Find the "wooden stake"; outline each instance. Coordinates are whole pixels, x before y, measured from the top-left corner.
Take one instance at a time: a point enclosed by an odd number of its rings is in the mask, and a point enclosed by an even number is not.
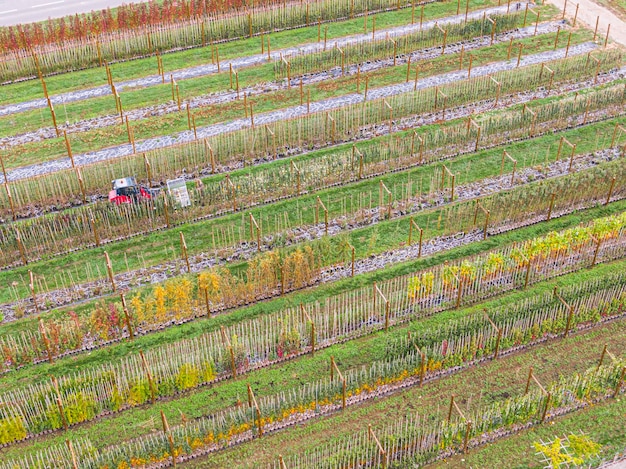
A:
[[[75,469],[79,469],[75,452],[71,441],[67,439],[65,441],[71,456],[72,464],[72,468]]]
[[[57,379],[53,376],[50,377],[57,395],[56,398],[57,405],[62,422],[65,431],[67,431],[69,426],[65,415],[60,392],[58,385]]]
[[[125,296],[122,292],[120,295],[122,303],[123,311],[125,316],[125,320],[129,333],[130,339],[133,340],[134,338],[134,334],[131,321],[130,314],[128,310],[125,298]]]
[[[75,168],[75,164],[72,151],[70,142],[67,136],[67,132],[64,130],[63,132],[64,136],[65,144],[68,156],[71,162],[71,165],[73,169]]]
[[[28,270],[29,276],[29,286],[33,302],[35,308],[35,312],[38,313],[39,309],[36,297],[34,285],[34,278],[32,270]]]
[[[162,420],[163,430],[167,437],[169,444],[173,467],[176,468],[176,462],[177,462],[175,446],[173,440],[169,426],[163,410],[160,411]]]
[[[610,201],[615,183],[616,181],[616,177],[613,177],[610,185],[608,194],[604,205],[608,205],[610,202]]]
[[[146,359],[142,350],[140,350],[139,353],[142,361],[143,367],[147,377],[151,392],[151,402],[154,403],[156,399],[156,394],[155,387],[149,367]]]
[[[28,262],[23,244],[21,239],[21,235],[19,229],[15,229],[16,236],[16,240],[20,254],[21,260],[24,266],[28,264]]]
[[[187,273],[191,272],[186,243],[183,232],[181,230],[179,233],[181,245],[182,256],[185,261],[187,268]]]
[[[40,317],[38,320],[39,331],[41,335],[44,342],[44,346],[45,346],[48,357],[48,361],[52,364],[54,362],[49,340],[47,334],[43,321]]]
[[[114,278],[114,276],[111,263],[110,258],[107,251],[104,251],[104,253],[106,264],[108,274],[112,288],[112,291],[115,292],[116,290],[116,286]]]
[[[547,221],[550,221],[554,204],[554,201],[556,196],[556,192],[553,192],[551,195],[551,199],[550,203],[547,217]]]

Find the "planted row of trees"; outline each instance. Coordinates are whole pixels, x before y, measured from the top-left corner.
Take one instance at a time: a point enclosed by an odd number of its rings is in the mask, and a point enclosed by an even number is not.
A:
[[[570,328],[582,323],[590,324],[623,315],[626,307],[625,283],[623,275],[611,277],[620,284],[609,288],[599,288],[598,281],[580,288],[570,287],[568,293],[579,294],[591,286],[592,292],[573,299],[578,308],[576,320],[571,324],[571,306],[561,297],[535,299],[535,308],[529,311],[519,305],[507,311],[516,313],[514,317],[504,316],[504,312],[497,313],[495,319],[473,316],[449,326],[444,330],[424,330],[421,337],[389,343],[386,359],[355,369],[340,371],[333,361],[331,377],[308,383],[298,389],[257,399],[248,386],[249,406],[238,405],[172,429],[166,426],[164,434],[137,438],[116,447],[82,455],[81,467],[119,467],[122,463],[131,466],[170,460],[202,450],[214,450],[225,446],[234,438],[247,440],[263,434],[264,428],[289,420],[313,409],[317,416],[373,397],[381,387],[417,385],[459,365],[467,366],[487,357],[496,358],[514,347],[525,346],[541,341],[546,337],[569,332]],[[543,421],[550,416],[550,411],[620,394],[625,368],[624,363],[614,362],[558,382],[544,389],[527,389],[524,396],[510,399],[472,413],[470,418],[452,421],[450,414],[445,425],[436,425],[436,449],[445,450],[458,443],[467,448],[468,440],[498,428],[507,427],[523,421]],[[197,382],[207,375],[197,364],[181,365],[174,381],[180,386]],[[48,414],[66,412],[68,417],[75,415],[64,408],[69,396],[84,396],[88,391],[74,391],[63,396],[60,390],[50,386],[43,393],[58,398],[57,407],[50,403]],[[146,401],[154,384],[147,370],[143,370],[143,385],[136,384],[134,390],[143,388]],[[93,402],[107,402],[103,396],[92,394]],[[342,452],[333,454],[328,463],[341,456]],[[213,363],[208,378],[213,379]],[[395,452],[385,451],[387,458]],[[410,427],[401,425],[404,432]],[[81,386],[74,380],[73,387]],[[279,342],[281,336],[273,339]]]
[[[314,53],[306,53],[302,52],[292,55],[288,54],[283,56],[282,60],[275,61],[274,68],[275,78],[280,79],[289,78],[294,79],[305,75],[340,67],[344,71],[349,65],[358,65],[382,59],[393,59],[395,64],[397,58],[423,49],[441,47],[443,53],[446,47],[455,43],[487,37],[513,30],[523,24],[524,13],[516,13],[496,15],[471,20],[461,23],[443,20],[435,27],[428,28],[391,38],[374,40],[364,40],[348,44],[341,47],[334,47]]]
[[[282,354],[289,354],[306,343],[332,341],[362,324],[370,323],[375,328],[387,327],[412,309],[427,314],[475,302],[502,292],[521,287],[594,264],[623,257],[626,215],[600,219],[585,227],[579,227],[471,258],[393,279],[378,285],[378,290],[368,287],[339,296],[329,304],[337,305],[329,311],[318,305],[310,307],[312,317],[325,317],[320,321],[315,320],[315,339],[306,331],[310,321],[300,320],[295,327],[292,319],[302,317],[303,311],[297,308],[274,318],[275,324],[284,316],[285,335],[295,329],[302,342],[297,347],[283,346]],[[256,294],[266,295],[278,288],[284,291],[291,287],[304,286],[314,278],[316,255],[311,251],[295,250],[291,256],[282,260],[271,253],[258,259],[249,268],[250,281],[232,284],[232,273],[216,270],[203,273],[195,279],[174,279],[143,294],[129,298],[127,309],[115,304],[96,306],[90,315],[73,315],[53,321],[40,322],[38,330],[0,337],[0,355],[7,370],[35,361],[51,360],[70,351],[105,344],[109,341],[157,328],[169,323],[209,315],[229,304],[239,292],[236,305],[254,301]],[[233,329],[229,334],[244,337],[243,343],[250,343],[247,359],[252,362],[267,360],[279,351],[269,349],[272,340],[261,346],[258,341],[273,335],[260,331],[258,324],[247,328],[252,334]],[[232,285],[242,285],[243,292],[236,291]],[[281,328],[273,325],[275,331]]]
[[[167,19],[172,14],[166,14],[162,21],[155,24],[150,22],[112,31],[89,31],[86,25],[78,16],[74,18],[75,26],[70,33],[59,24],[59,28],[49,27],[49,35],[40,27],[25,27],[0,29],[0,82],[4,83],[39,76],[101,66],[107,63],[143,57],[157,53],[195,47],[203,47],[214,43],[249,37],[258,34],[307,26],[319,23],[350,18],[365,12],[375,12],[409,6],[397,0],[320,0],[310,2],[257,2],[249,8],[241,9],[246,0],[229,0],[227,4],[214,2],[215,11],[204,9],[204,14],[185,15],[179,21],[171,22]],[[62,41],[58,41],[60,35],[66,38]],[[418,5],[434,2],[427,0]],[[170,13],[172,8],[165,8]],[[150,17],[157,15],[155,11]]]
[[[477,77],[443,86],[436,89],[429,88],[384,99],[377,99],[326,113],[321,112],[264,126],[258,126],[180,145],[73,169],[10,182],[0,194],[0,216],[7,219],[84,203],[85,199],[109,190],[108,182],[121,174],[132,174],[149,185],[180,174],[197,175],[202,172],[223,171],[223,166],[244,165],[293,153],[293,147],[300,151],[357,139],[372,127],[425,113],[445,113],[445,109],[483,99],[493,99],[498,91],[490,78],[497,78],[502,95],[526,90],[530,82],[533,89],[547,84],[552,78],[543,65],[533,65],[517,71],[501,72],[491,77]],[[567,127],[576,116],[604,108],[608,110],[623,103],[626,87],[617,85],[606,89],[593,90],[584,99],[570,97],[531,108],[532,112],[524,110],[507,111],[487,119],[473,116],[474,125],[467,128],[468,121],[458,120],[452,125],[405,136],[406,145],[402,151],[412,156],[424,153],[432,158],[436,150],[444,145],[472,140],[478,145],[489,145],[507,140],[505,133],[517,128],[516,138],[542,133],[541,124],[549,122],[550,126]],[[554,83],[587,77],[596,73],[596,64],[588,56],[563,59],[549,64],[556,75]],[[601,59],[607,70],[621,62],[621,54],[608,50]],[[437,103],[436,98],[441,91],[448,97],[444,103]],[[285,174],[279,177],[284,186]]]
[[[490,180],[481,188],[474,183],[456,185],[455,204],[451,199],[452,191],[448,184],[441,186],[442,168],[435,168],[430,184],[425,184],[411,173],[393,183],[377,181],[357,194],[332,198],[299,200],[294,210],[285,205],[283,213],[261,212],[240,217],[240,223],[231,219],[223,223],[207,223],[203,228],[208,234],[205,243],[189,251],[183,238],[171,241],[181,249],[166,245],[164,256],[159,257],[156,265],[147,267],[142,253],[137,255],[137,262],[143,262],[144,269],[129,270],[127,253],[117,250],[107,251],[116,266],[126,263],[126,271],[108,270],[106,256],[98,258],[95,264],[89,259],[72,271],[52,276],[33,269],[30,285],[14,283],[15,302],[11,306],[15,312],[8,320],[111,292],[119,288],[135,287],[154,282],[153,275],[168,278],[200,268],[197,264],[215,266],[224,265],[227,258],[252,259],[258,252],[269,251],[281,258],[291,252],[292,246],[311,238],[316,239],[311,245],[317,254],[318,268],[336,270],[333,265],[348,263],[340,275],[348,275],[362,255],[365,245],[352,249],[347,231],[360,227],[382,223],[382,227],[366,228],[360,236],[370,236],[366,254],[376,248],[377,230],[390,229],[402,236],[400,247],[423,238],[425,254],[438,250],[424,243],[437,243],[436,233],[445,236],[482,229],[484,235],[499,232],[611,201],[622,200],[626,192],[626,164],[622,158],[578,172],[562,175],[567,165],[557,161],[561,176],[557,177],[551,167],[547,168],[552,177],[545,181],[513,187],[512,191],[494,193]],[[535,169],[517,173],[522,180],[536,175]],[[509,176],[504,174],[500,179],[506,188]],[[438,210],[419,214],[422,210],[441,206]],[[396,245],[387,243],[384,249],[396,249]],[[477,204],[477,190],[484,193]],[[416,212],[418,217],[413,221],[408,217]],[[235,306],[241,302],[237,301],[224,307]],[[385,188],[390,193],[383,198]]]
[[[470,447],[497,439],[504,430],[516,431],[531,424],[541,423],[554,417],[586,406],[592,403],[619,396],[622,390],[624,364],[612,363],[605,366],[588,368],[585,372],[565,377],[543,388],[535,387],[523,394],[468,412],[455,414],[451,417],[433,420],[426,415],[409,415],[384,428],[378,428],[374,431],[370,425],[368,429],[337,440],[315,451],[286,458],[269,465],[267,469],[333,469],[337,467],[348,467],[356,463],[370,467],[396,467],[391,465],[423,465],[434,462],[441,457],[464,452]]]

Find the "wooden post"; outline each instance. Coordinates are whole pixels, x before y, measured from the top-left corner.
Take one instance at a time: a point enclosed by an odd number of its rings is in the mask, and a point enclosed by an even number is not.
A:
[[[519,49],[517,63],[516,67],[519,67],[520,65],[522,53],[523,47],[523,43],[520,43],[519,45]]]
[[[125,120],[127,132],[128,139],[130,144],[132,145],[132,150],[134,155],[136,152],[136,148],[135,143],[130,126],[128,116],[125,116]]]
[[[353,245],[348,242],[347,245],[351,250],[351,277],[354,277],[355,273],[355,249]]]
[[[611,148],[615,147],[615,143],[617,138],[618,132],[618,130],[622,132],[626,133],[626,128],[621,125],[618,123],[616,123],[613,134],[612,133]],[[6,181],[6,176],[5,179]]]
[[[107,251],[104,251],[104,253],[106,264],[108,274],[112,288],[112,291],[115,292],[116,290],[116,286],[114,278],[114,276],[110,259]]]
[[[237,205],[235,187],[230,178],[230,174],[225,174],[225,179],[226,183],[230,190],[230,194],[232,199],[233,199],[233,211],[237,212]]]
[[[60,392],[58,385],[57,379],[53,376],[51,376],[51,380],[54,388],[56,392],[56,401],[59,412],[62,422],[64,430],[67,431],[69,426],[66,418]]]
[[[491,31],[490,46],[493,45],[494,38],[495,34],[496,26],[496,21],[487,16],[486,15],[486,20],[488,20],[491,24]]]
[[[302,303],[300,303],[300,309],[303,316],[303,321],[306,317],[306,319],[309,323],[311,327],[311,335],[310,339],[311,345],[311,353],[313,356],[315,352],[316,340],[315,324],[311,318],[309,314]]]
[[[499,352],[500,344],[502,336],[502,329],[496,326],[496,325],[491,319],[488,315],[485,307],[484,314],[485,318],[486,318],[492,327],[496,330],[498,334],[496,342],[493,360],[497,359]]]
[[[378,294],[382,299],[385,304],[385,331],[387,331],[389,326],[390,314],[390,303],[378,286],[376,282],[374,282],[374,295]]]
[[[417,345],[413,343],[413,345],[416,350],[420,355],[421,356],[420,365],[420,376],[419,387],[421,388],[423,386],[424,376],[425,378],[426,362],[426,356],[424,352],[420,350],[420,349]],[[408,335],[409,341],[411,338],[410,331],[409,330]]]
[[[510,185],[514,185],[514,178],[517,164],[517,160],[513,159],[507,151],[508,150],[503,150],[503,152],[501,164],[500,176],[504,175],[503,174],[505,159],[506,158],[513,162],[513,169],[511,178]]]
[[[449,170],[445,164],[443,165],[442,166],[442,171],[441,190],[444,190],[445,186],[445,184],[446,174],[450,176],[451,182],[451,191],[450,202],[454,201],[455,178],[455,175]]]
[[[556,50],[558,43],[559,37],[561,30],[560,25],[557,29],[557,33],[555,37],[555,41],[554,44],[553,49]]]
[[[546,221],[550,221],[553,209],[555,199],[556,195],[556,192],[555,192],[551,194],[551,199],[548,212],[547,219]]]
[[[463,289],[463,278],[458,276],[455,273],[455,277],[457,278],[458,287],[457,296],[455,307],[457,309],[460,307]]]
[[[555,297],[565,306],[568,311],[568,315],[566,324],[565,328],[564,337],[567,337],[569,333],[571,325],[571,321],[574,313],[574,307],[566,302],[558,292],[558,288],[559,287],[555,286],[553,292]]]
[[[258,252],[262,251],[261,250],[260,235],[260,228],[255,218],[251,212],[249,213],[250,225],[250,235],[251,239],[254,239],[254,228],[256,229],[257,251]]]
[[[126,324],[129,332],[130,340],[134,339],[134,334],[131,322],[130,314],[128,310],[125,298],[125,296],[122,292],[120,295]]]
[[[567,58],[569,53],[569,51],[571,40],[572,32],[570,32],[568,38],[567,46],[566,47],[565,58]]]
[[[182,256],[185,261],[187,268],[187,273],[191,272],[189,259],[188,256],[188,252],[186,243],[183,232],[179,231],[180,240],[181,246],[181,252]]]
[[[23,244],[21,239],[21,235],[19,229],[15,229],[16,240],[20,254],[20,257],[23,265],[27,265],[28,261]]]
[[[575,27],[576,25],[577,17],[579,9],[579,3],[577,3],[574,17],[572,27]]]
[[[163,430],[167,437],[169,444],[173,467],[176,468],[176,463],[177,461],[175,447],[169,426],[163,410],[160,410],[161,415]]]
[[[236,362],[233,348],[231,344],[230,340],[226,334],[224,326],[221,326],[221,332],[223,341],[229,350],[230,355],[231,359],[231,367],[233,375],[234,380],[237,376]]]
[[[64,129],[63,133],[64,135],[65,144],[68,156],[71,162],[72,169],[76,168],[75,167],[75,164],[72,151],[71,149],[71,145],[67,135],[67,133]]]
[[[260,410],[255,396],[250,385],[247,385],[248,391],[248,403],[250,408],[254,407],[255,411],[259,434],[258,435],[259,439],[263,434],[263,424]]]
[[[379,204],[381,208],[384,203],[384,194],[387,193],[387,218],[391,220],[392,210],[392,193],[385,184],[382,180],[380,180],[379,187]]]
[[[595,238],[592,234],[591,236],[592,240],[596,243],[596,246],[594,250],[594,255],[592,261],[591,267],[595,266],[597,260],[597,256],[602,242],[602,238]]]
[[[414,227],[418,230],[419,234],[419,239],[418,258],[421,257],[422,253],[423,230],[420,226],[419,227],[412,217],[410,217],[409,235],[408,244],[409,246],[412,245],[412,235],[413,227]]]
[[[610,201],[615,183],[616,181],[616,177],[613,177],[611,181],[611,182],[607,196],[606,200],[604,205],[608,205],[610,202]]]
[[[499,100],[501,89],[501,83],[496,80],[490,75],[490,79],[496,86],[496,96],[495,100],[494,107],[497,107]]]
[[[342,410],[346,409],[346,380],[336,364],[333,356],[330,357],[331,361],[330,372],[331,376],[330,378],[332,382],[334,379],[335,370],[339,378],[342,382]]]
[[[75,452],[72,443],[69,439],[66,439],[65,441],[71,456],[72,464],[72,468],[75,469],[79,469]]]
[[[151,373],[146,359],[142,350],[139,351],[139,352],[142,362],[143,367],[147,377],[151,392],[151,402],[154,403],[156,399],[156,394],[155,387]]]
[[[608,43],[609,34],[611,25],[609,24],[607,28],[607,31],[604,43],[604,48],[606,48]]]
[[[296,195],[300,195],[301,191],[301,176],[299,168],[296,165],[292,159],[290,162],[291,169],[296,173]]]
[[[378,449],[380,455],[382,459],[381,462],[381,469],[385,469],[387,465],[387,455],[384,449],[373,430],[371,424],[368,424],[368,440],[374,440]]]
[[[484,213],[485,217],[485,219],[483,231],[483,240],[485,240],[487,236],[487,229],[490,216],[490,211],[484,208],[479,199],[477,202],[474,219],[474,225],[476,225],[478,212],[480,210]]]
[[[324,211],[325,229],[325,235],[328,235],[328,229],[329,225],[328,216],[328,211],[325,205],[319,196],[317,196],[316,211],[317,215],[320,205]],[[316,215],[316,224],[318,219]]]
[[[11,192],[9,186],[5,176],[5,180],[4,185],[8,200],[12,215],[12,218],[15,222],[16,218],[16,213],[14,204]]]
[[[38,320],[38,328],[44,342],[44,346],[45,346],[48,358],[49,363],[53,364],[53,357],[52,352],[47,334],[43,321],[40,317]]]
[[[32,298],[36,313],[38,313],[39,309],[36,297],[34,283],[34,276],[32,270],[28,270],[29,276],[29,286]]]

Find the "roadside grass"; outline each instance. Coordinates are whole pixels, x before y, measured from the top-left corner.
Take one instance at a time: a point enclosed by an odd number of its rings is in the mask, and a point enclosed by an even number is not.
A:
[[[0,153],[7,169],[67,157],[64,137],[56,137],[3,149]],[[128,144],[127,126],[118,119],[118,124],[69,134],[73,153],[84,153],[118,145]],[[183,102],[181,111],[153,117],[130,121],[136,142],[160,135],[170,135],[189,130],[187,111]],[[246,115],[243,98],[231,102],[205,106],[191,110],[197,128],[242,118]],[[109,96],[69,104],[55,109],[60,121],[72,121],[70,116],[79,115],[76,121],[101,115],[115,115],[115,101]],[[254,115],[300,105],[300,91],[298,85],[288,88],[250,97],[246,101],[253,106]],[[304,96],[310,91],[311,102],[356,93],[357,75],[352,75],[303,86]],[[6,128],[6,136],[35,130],[43,125],[51,126],[48,110],[37,110],[0,119],[0,128]],[[157,87],[122,93],[123,104],[126,110],[126,99],[135,107],[142,107],[171,100],[171,85],[161,85]],[[407,65],[383,68],[364,75],[360,78],[363,93],[365,76],[369,78],[369,89],[406,82]],[[455,53],[420,62],[420,77],[424,78],[458,70],[460,54]],[[472,51],[472,68],[507,59],[509,43],[502,43]],[[537,53],[553,49],[557,32],[527,38],[514,42],[524,44],[525,50]],[[188,87],[195,88],[201,95],[207,81],[219,81],[221,90],[229,86],[228,72],[219,76],[199,79]],[[264,81],[265,74],[246,69],[241,71],[240,86],[244,74],[251,84]],[[579,44],[591,40],[592,34],[584,29],[572,34],[571,45]],[[560,33],[557,47],[564,48],[569,37]],[[182,89],[181,99],[191,97],[195,92],[187,93],[187,89]],[[468,67],[468,54],[464,55],[464,66]]]
[[[334,438],[360,429],[365,422],[375,422],[380,426],[412,411],[438,415],[431,410],[438,408],[439,417],[445,412],[446,402],[452,392],[457,396],[459,404],[477,407],[522,392],[528,368],[532,365],[539,379],[545,383],[553,382],[561,374],[568,375],[588,368],[598,359],[604,342],[617,354],[626,347],[626,321],[617,321],[589,331],[575,334],[567,339],[556,339],[514,355],[505,357],[427,384],[423,389],[413,388],[384,399],[356,406],[343,413],[313,421],[309,424],[268,436],[261,440],[263,459],[274,456],[268,448],[280,447],[283,455],[294,454],[306,448],[312,448],[326,438],[328,429],[340,429],[333,432]],[[257,398],[293,388],[327,374],[330,356],[334,357],[341,370],[365,365],[384,356],[385,344],[389,338],[406,335],[407,326],[401,326],[386,333],[380,332],[319,351],[313,356],[308,355],[276,366],[254,371],[235,380],[229,380],[150,405],[139,407],[83,425],[71,428],[67,432],[52,434],[6,448],[3,456],[7,458],[71,439],[88,437],[99,447],[121,442],[125,439],[159,430],[160,426],[159,411],[164,410],[171,425],[179,424],[184,418],[194,418],[246,400],[246,384],[252,385]],[[258,447],[258,441],[211,456],[210,467],[223,467],[228,459],[244,460],[250,447]],[[550,290],[554,282],[546,282],[526,291],[503,296],[494,302],[482,303],[481,307],[501,305],[525,298],[521,295]],[[436,315],[420,322],[421,327],[433,327],[481,308],[475,307]],[[576,274],[559,279],[569,283],[580,280],[580,276]],[[598,266],[605,272],[610,272],[606,266]],[[600,275],[600,271],[592,268],[594,275]]]
[[[74,282],[88,281],[87,272],[96,272],[103,263],[103,253],[108,251],[115,273],[156,265],[166,261],[179,258],[179,230],[186,236],[189,256],[212,250],[214,241],[213,230],[219,233],[220,227],[241,227],[246,215],[242,212],[218,217],[112,243],[98,248],[94,247],[22,266],[0,272],[0,284],[10,284],[19,278],[28,278],[28,269],[49,279],[49,285],[68,286],[70,280],[63,275],[57,281],[56,274],[62,269],[72,272]],[[291,226],[314,223],[316,196],[320,197],[325,203],[331,219],[347,211],[356,212],[361,194],[378,190],[378,178],[352,183],[269,204],[252,209],[256,218],[263,221],[265,235],[276,229],[276,220],[288,218]],[[555,160],[561,134],[576,143],[578,154],[590,152],[609,145],[614,122],[626,123],[626,118],[618,118],[511,144],[506,146],[510,154],[518,160],[518,168],[535,167]],[[457,185],[499,175],[502,146],[447,160],[446,165],[458,172]],[[385,183],[394,193],[394,200],[399,199],[402,186],[410,178],[424,195],[429,192],[432,175],[439,165],[431,164],[383,176]],[[338,235],[334,239],[349,236],[359,256],[372,254],[371,237],[380,225],[374,225]],[[15,301],[14,292],[21,298],[29,297],[30,291],[24,282],[20,282],[14,289],[7,288],[0,291],[0,303]],[[432,227],[427,232],[427,238],[440,234],[439,220],[431,215],[442,208],[416,214],[424,223],[423,227]],[[231,175],[248,174],[270,168],[291,164],[288,159],[235,171]],[[377,252],[398,246],[403,240],[405,229],[381,243],[375,243]],[[312,159],[351,147],[347,144],[306,154],[293,161]],[[369,140],[358,147],[363,149],[375,145],[385,144],[387,136]],[[205,177],[205,182],[222,180],[224,175]],[[388,221],[389,227],[404,223],[404,219]],[[411,134],[403,131],[395,136],[400,138]],[[241,235],[247,239],[245,228]]]

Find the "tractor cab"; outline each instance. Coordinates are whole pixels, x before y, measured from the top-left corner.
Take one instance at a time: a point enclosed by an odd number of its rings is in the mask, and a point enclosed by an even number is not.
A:
[[[112,181],[112,189],[109,193],[109,201],[118,205],[123,204],[128,204],[144,200],[152,199],[156,195],[157,191],[138,185],[134,177],[126,177],[124,178],[116,179]]]

